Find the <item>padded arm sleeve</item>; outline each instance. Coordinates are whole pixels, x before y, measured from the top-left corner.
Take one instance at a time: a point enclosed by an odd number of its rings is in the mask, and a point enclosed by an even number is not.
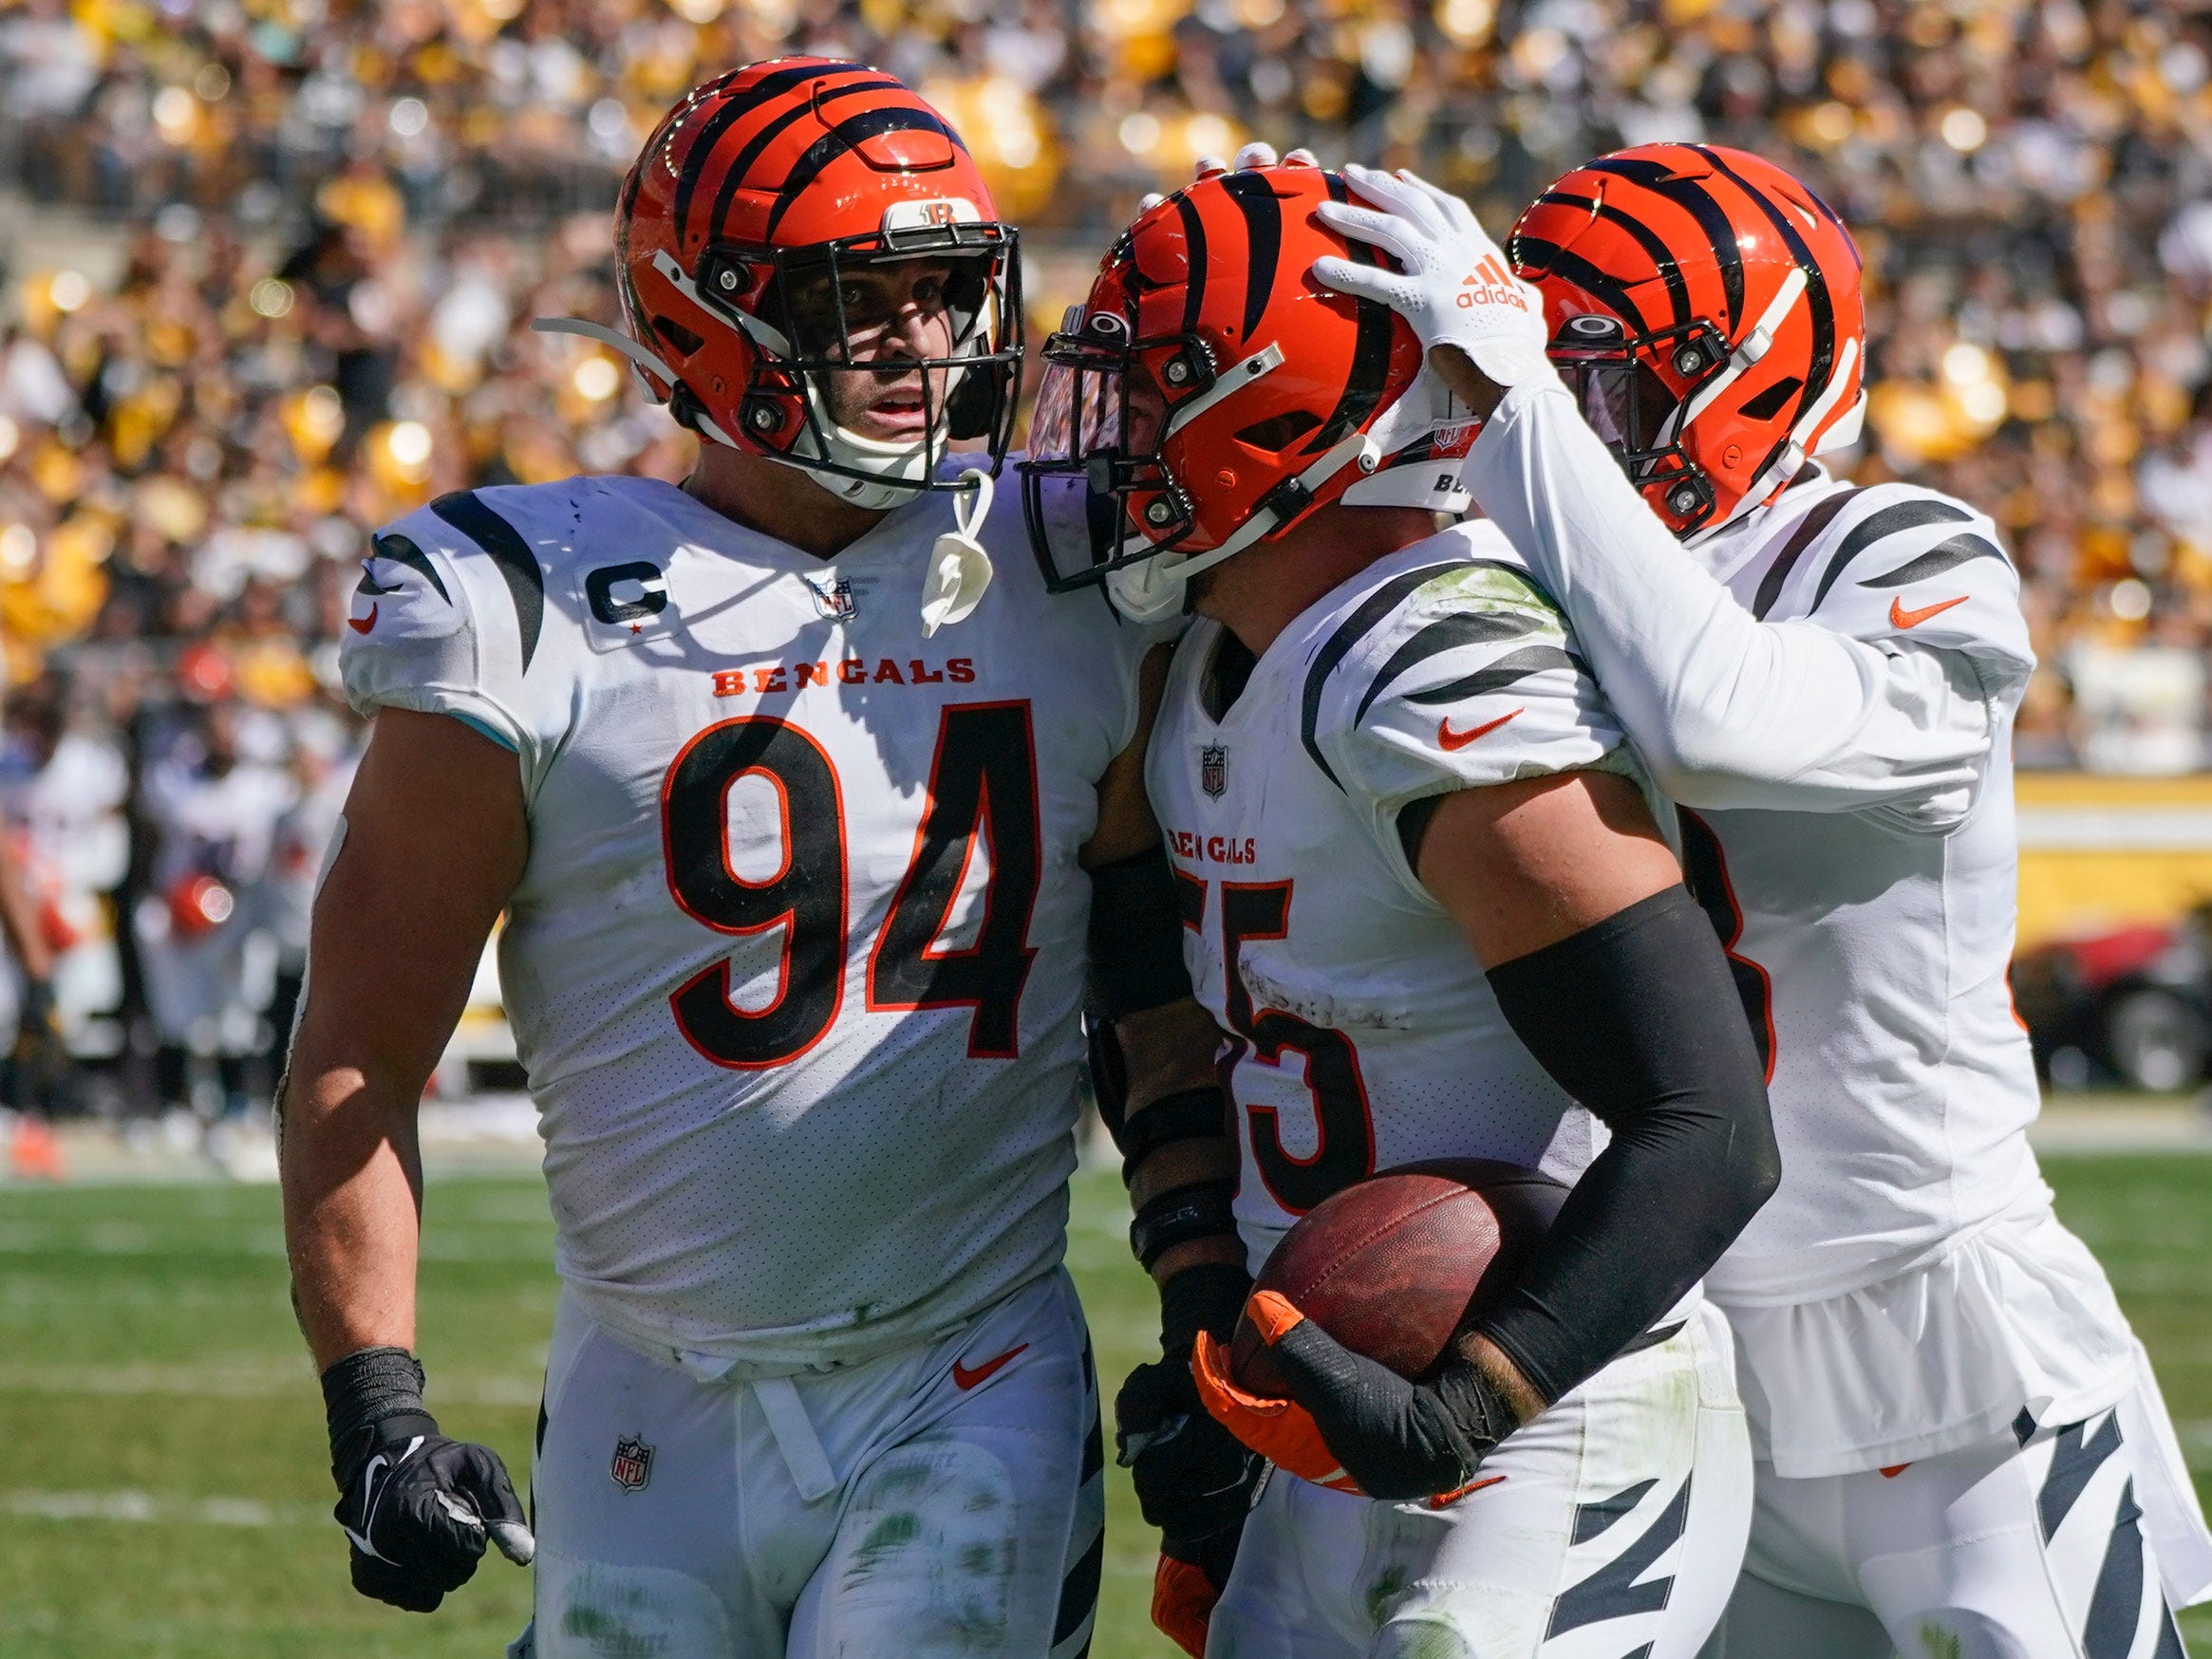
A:
[[[1703,912],[1678,885],[1565,940],[1492,969],[1488,977],[1509,1024],[1550,1075],[1608,1126],[1613,1139],[1580,1179],[1521,1279],[1475,1328],[1495,1342],[1548,1404],[1589,1377],[1665,1314],[1714,1263],[1774,1189],[1781,1172],[1759,1061],[1718,941]]]
[[[1695,807],[1841,811],[1885,808],[1918,828],[1947,829],[1966,813],[1987,761],[1995,726],[1982,678],[1966,653],[1896,642],[1871,643],[1809,621],[1758,622],[1684,550],[1646,505],[1561,386],[1534,383],[1509,391],[1470,452],[1463,477],[1485,513],[1499,524],[1566,613],[1616,713],[1667,794]]]

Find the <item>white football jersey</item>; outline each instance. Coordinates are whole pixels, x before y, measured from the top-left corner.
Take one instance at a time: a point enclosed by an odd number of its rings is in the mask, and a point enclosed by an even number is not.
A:
[[[954,524],[949,495],[920,495],[827,562],[748,531],[666,484],[629,477],[583,478],[446,495],[376,537],[344,642],[344,680],[354,707],[442,711],[473,722],[518,754],[532,846],[498,946],[506,1009],[541,1117],[561,1276],[593,1317],[662,1351],[772,1368],[839,1364],[950,1328],[1060,1260],[1077,1117],[1088,885],[1075,862],[1097,819],[1096,783],[1134,734],[1141,637],[1115,624],[1100,596],[1048,596],[1011,513],[990,524],[997,577],[971,618],[926,638],[919,613],[931,542]]]
[[[1571,1183],[1604,1145],[1603,1128],[1551,1079],[1509,1029],[1465,936],[1417,879],[1399,839],[1400,809],[1449,792],[1575,769],[1629,770],[1628,752],[1554,608],[1527,580],[1519,557],[1490,525],[1453,528],[1378,561],[1302,613],[1262,654],[1239,696],[1217,720],[1206,692],[1225,629],[1201,621],[1179,643],[1147,759],[1148,789],[1178,875],[1195,994],[1228,1035],[1223,1069],[1239,1111],[1242,1171],[1235,1209],[1254,1271],[1295,1220],[1331,1193],[1381,1168],[1439,1156],[1507,1160]]]
[[[2015,928],[2016,852],[2010,754],[2012,722],[2033,661],[2015,574],[1988,518],[1955,500],[1903,483],[1858,488],[1815,475],[1697,550],[1753,617],[1777,623],[1799,619],[1849,638],[1957,655],[1978,680],[1991,725],[1978,788],[1953,794],[1932,823],[1927,805],[1846,811],[1681,809],[1684,869],[1721,933],[1766,1056],[1785,1180],[1707,1281],[1724,1303],[1798,1303],[1845,1292],[1903,1272],[1962,1232],[2041,1191],[2025,1130],[2041,1104],[2027,1035],[2014,1010],[2007,977]]]

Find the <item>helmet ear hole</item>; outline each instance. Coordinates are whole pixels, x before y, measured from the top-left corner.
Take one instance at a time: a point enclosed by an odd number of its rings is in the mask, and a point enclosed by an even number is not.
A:
[[[1243,428],[1234,435],[1236,441],[1269,454],[1279,453],[1322,425],[1321,418],[1307,410],[1298,409],[1284,412]]]
[[[1752,419],[1765,421],[1778,414],[1788,400],[1799,390],[1803,383],[1799,377],[1787,377],[1745,402],[1741,408],[1741,413]]]
[[[652,332],[670,345],[681,355],[686,358],[698,354],[704,343],[701,336],[674,320],[665,316],[656,315],[651,320]]]

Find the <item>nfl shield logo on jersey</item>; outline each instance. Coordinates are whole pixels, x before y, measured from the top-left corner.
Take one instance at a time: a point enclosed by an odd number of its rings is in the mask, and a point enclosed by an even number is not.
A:
[[[609,1473],[616,1485],[628,1493],[643,1489],[647,1484],[655,1448],[633,1435],[619,1438],[614,1448]]]
[[[818,579],[810,577],[805,579],[814,595],[817,610],[823,617],[834,620],[849,620],[856,614],[856,601],[852,582],[846,577],[826,575]]]
[[[1228,753],[1226,746],[1217,743],[1205,746],[1200,753],[1200,783],[1203,791],[1209,797],[1219,798],[1226,792],[1226,774]]]

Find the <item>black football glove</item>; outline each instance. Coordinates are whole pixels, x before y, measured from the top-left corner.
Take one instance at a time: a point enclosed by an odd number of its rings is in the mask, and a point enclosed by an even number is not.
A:
[[[408,1611],[428,1612],[472,1576],[489,1540],[518,1566],[531,1562],[535,1541],[502,1461],[494,1450],[443,1437],[422,1403],[423,1371],[411,1353],[386,1346],[350,1354],[322,1373],[335,1479],[342,1494],[333,1513],[349,1541],[352,1584],[360,1594]]]
[[[1271,1351],[1288,1384],[1291,1398],[1312,1417],[1329,1452],[1366,1496],[1386,1501],[1442,1497],[1469,1485],[1484,1457],[1520,1423],[1505,1394],[1464,1359],[1453,1358],[1434,1379],[1417,1384],[1340,1345],[1311,1318],[1303,1318],[1272,1342]]]
[[[26,982],[21,996],[13,1057],[20,1067],[44,1071],[67,1063],[57,1021],[51,984],[47,979],[33,979]]]
[[[1206,1618],[1227,1582],[1264,1463],[1206,1412],[1197,1393],[1189,1360],[1199,1329],[1228,1339],[1251,1284],[1242,1267],[1212,1263],[1178,1273],[1162,1288],[1163,1359],[1138,1366],[1130,1373],[1115,1400],[1117,1462],[1130,1468],[1143,1518],[1162,1533],[1162,1564],[1155,1582],[1154,1621],[1190,1652],[1193,1637],[1202,1644]]]

